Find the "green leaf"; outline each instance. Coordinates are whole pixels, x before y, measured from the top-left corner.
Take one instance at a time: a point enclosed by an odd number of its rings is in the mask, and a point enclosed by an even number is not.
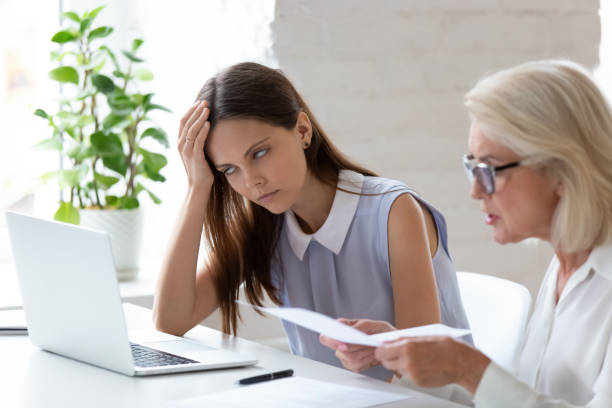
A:
[[[131,122],[129,118],[123,115],[117,115],[113,113],[108,114],[102,122],[103,130],[109,130],[114,128],[118,129],[122,129],[126,127]]]
[[[68,82],[73,83],[78,85],[79,79],[79,75],[76,69],[70,66],[63,66],[55,69],[49,72],[49,77],[54,80],[64,83]]]
[[[116,92],[113,94],[108,96],[108,102],[114,114],[120,116],[126,116],[132,112],[137,106],[128,96],[123,93],[120,89],[116,88]]]
[[[92,82],[97,89],[104,94],[108,95],[114,91],[115,85],[113,81],[108,77],[104,75],[98,74],[94,74],[92,77]]]
[[[60,138],[56,137],[53,137],[46,139],[38,143],[33,146],[32,147],[33,150],[54,150],[61,151],[62,149],[62,143]]]
[[[95,149],[92,147],[82,143],[79,143],[69,149],[68,149],[66,153],[68,157],[79,162],[91,157],[95,156]]]
[[[45,119],[49,119],[49,115],[43,110],[41,109],[37,109],[34,113],[34,115],[38,116]]]
[[[75,125],[75,127],[84,127],[90,124],[94,123],[94,117],[91,115],[80,115],[77,119]]]
[[[72,12],[68,11],[70,12],[66,12],[62,13],[62,16],[66,17],[75,22],[80,23],[81,19],[80,18],[76,13]]]
[[[80,221],[79,210],[73,206],[71,202],[61,202],[60,206],[54,215],[54,220],[74,224],[79,226]]]
[[[112,61],[114,66],[115,66],[116,70],[120,70],[120,67],[116,58],[115,54],[106,46],[103,46],[99,47],[99,49],[106,53],[110,57]]]
[[[168,108],[161,105],[155,104],[148,104],[145,108],[145,113],[150,111],[153,110],[160,110],[172,113],[172,111]]]
[[[137,198],[135,197],[125,197],[125,196],[119,198],[119,208],[124,209],[134,209],[139,207],[139,202]]]
[[[58,175],[59,171],[50,171],[52,172],[47,172],[41,175],[40,178],[42,182],[46,184],[47,183],[52,180],[58,177]]]
[[[137,57],[131,52],[123,50],[122,53],[130,60],[135,63],[144,62],[144,60],[138,57]]]
[[[140,39],[134,39],[132,42],[132,43],[131,51],[134,53],[139,49],[142,44],[143,44],[144,40]]]
[[[71,55],[76,56],[77,54],[76,52],[69,50],[67,51],[62,52],[56,51],[52,51],[50,52],[50,56],[51,60],[61,62],[66,55]]]
[[[140,69],[136,69],[134,72],[134,77],[142,81],[152,81],[154,77],[153,73],[148,69],[142,68]]]
[[[105,199],[106,201],[106,206],[109,207],[113,207],[118,205],[118,197],[113,195],[106,195]]]
[[[90,32],[88,36],[88,40],[91,41],[94,39],[100,38],[104,38],[110,35],[114,30],[112,27],[106,26],[102,26],[96,28],[91,31]]]
[[[84,17],[87,17],[92,19],[92,20],[96,18],[100,11],[104,9],[107,6],[105,5],[98,7],[90,12],[89,13],[85,13]]]
[[[95,153],[103,157],[123,156],[123,147],[119,136],[113,133],[106,134],[104,131],[99,131],[92,134],[90,138],[91,144],[95,149]]]
[[[118,173],[125,177],[127,172],[128,164],[126,159],[124,155],[118,155],[116,156],[111,156],[103,157],[102,159],[105,167]]]
[[[119,70],[114,70],[112,74],[118,78],[127,79],[128,79],[132,77],[128,77],[128,75],[124,73]]]
[[[93,20],[93,18],[85,17],[87,18],[82,19],[80,23],[80,29],[79,29],[81,34],[84,34],[87,30],[91,24]]]
[[[154,138],[156,140],[165,147],[169,149],[169,145],[166,133],[160,128],[157,128],[151,127],[147,129],[142,133],[141,138],[150,137]]]
[[[94,178],[96,182],[102,189],[107,190],[119,181],[119,178],[108,176],[95,172],[94,174]]]
[[[137,151],[141,154],[143,158],[143,162],[145,166],[146,171],[148,167],[148,170],[154,173],[158,173],[167,163],[166,157],[161,154],[152,152],[146,150],[141,148],[137,148]]]
[[[81,101],[90,97],[96,94],[97,92],[98,91],[94,88],[92,87],[87,89],[79,91],[75,98],[80,101]]]
[[[58,174],[59,182],[61,188],[71,187],[75,187],[80,185],[81,181],[86,177],[89,169],[87,165],[82,164],[70,169],[60,170]]]
[[[79,38],[69,31],[65,30],[61,30],[54,34],[54,35],[51,40],[53,42],[61,44],[72,41],[77,40],[75,39]]]

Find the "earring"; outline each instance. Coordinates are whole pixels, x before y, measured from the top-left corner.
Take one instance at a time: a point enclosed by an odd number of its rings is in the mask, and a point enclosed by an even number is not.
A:
[[[305,142],[304,145],[304,149],[308,149],[310,146],[310,142]]]

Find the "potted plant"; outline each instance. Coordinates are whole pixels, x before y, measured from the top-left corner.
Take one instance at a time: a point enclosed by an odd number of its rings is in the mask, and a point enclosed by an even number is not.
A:
[[[133,278],[137,272],[142,220],[139,198],[145,193],[158,205],[161,201],[149,188],[150,182],[162,182],[166,180],[160,172],[168,162],[164,155],[143,147],[156,142],[168,149],[167,134],[152,122],[150,115],[155,110],[170,111],[164,107],[153,102],[153,94],[139,91],[140,83],[153,80],[153,73],[140,65],[145,61],[137,54],[144,40],[134,39],[129,50],[123,50],[118,55],[101,41],[113,32],[113,27],[93,25],[103,6],[79,15],[74,12],[62,13],[68,25],[53,35],[51,41],[59,45],[61,49],[51,52],[51,59],[60,63],[58,67],[49,72],[49,77],[63,85],[58,110],[54,115],[37,108],[35,115],[47,120],[53,135],[37,144],[35,148],[59,151],[65,167],[42,175],[43,181],[57,180],[60,188],[60,203],[53,219],[105,230],[111,237],[116,266],[120,279]]]

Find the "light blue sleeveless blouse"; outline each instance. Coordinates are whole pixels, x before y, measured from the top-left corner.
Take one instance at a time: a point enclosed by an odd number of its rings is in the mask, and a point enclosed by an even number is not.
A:
[[[395,323],[393,296],[391,282],[388,249],[388,216],[394,200],[402,194],[410,194],[427,208],[434,217],[439,237],[437,251],[432,259],[439,297],[442,323],[456,328],[470,328],[461,300],[455,270],[448,251],[446,223],[442,215],[401,182],[377,177],[365,177],[359,173],[343,170],[339,177],[339,188],[371,195],[359,195],[337,190],[330,213],[324,224],[316,233],[311,235],[303,233],[292,211],[287,211],[271,267],[272,278],[284,306],[306,308],[334,318],[364,318]],[[320,344],[317,333],[288,322],[282,321],[292,353],[340,367],[343,367],[332,350]],[[379,365],[363,373],[381,379],[388,379],[393,374]]]

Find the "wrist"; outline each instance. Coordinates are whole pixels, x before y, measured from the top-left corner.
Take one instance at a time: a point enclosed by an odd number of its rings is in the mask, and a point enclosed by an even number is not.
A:
[[[487,368],[491,361],[488,357],[478,350],[464,343],[458,343],[462,346],[459,355],[458,367],[460,367],[459,377],[457,383],[474,395]]]
[[[205,184],[202,183],[198,184],[189,184],[187,194],[188,198],[208,198],[211,192],[212,184]]]

